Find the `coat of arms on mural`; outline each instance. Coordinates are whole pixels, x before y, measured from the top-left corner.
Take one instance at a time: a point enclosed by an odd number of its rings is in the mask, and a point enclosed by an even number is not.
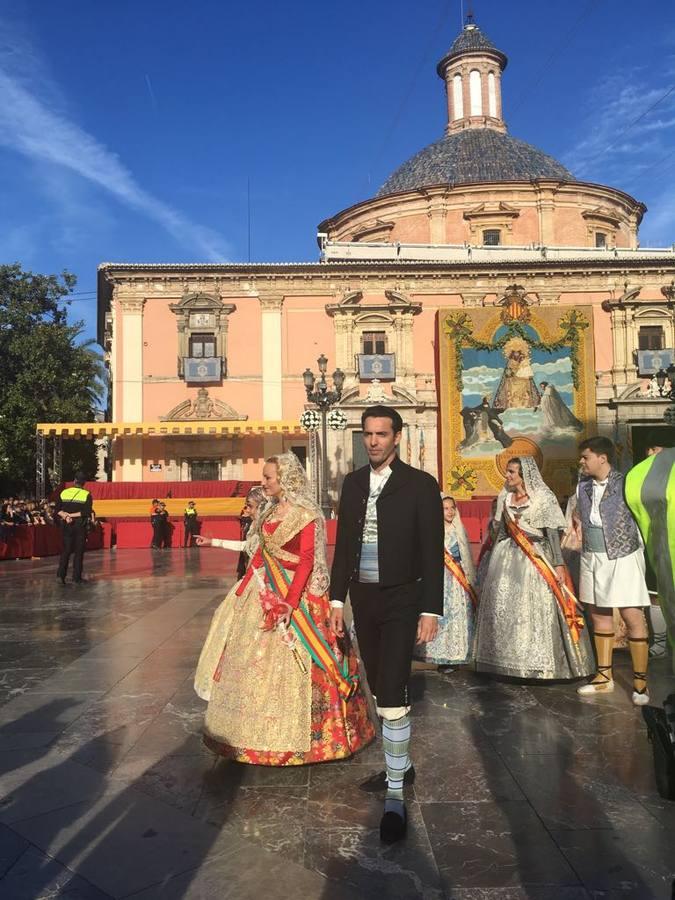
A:
[[[499,302],[484,308],[439,310],[438,327],[440,375],[440,416],[443,486],[464,497],[493,493],[503,485],[504,460],[514,455],[534,455],[543,466],[551,486],[562,495],[571,492],[578,442],[595,428],[592,307],[544,307],[532,305],[524,290],[514,284]]]

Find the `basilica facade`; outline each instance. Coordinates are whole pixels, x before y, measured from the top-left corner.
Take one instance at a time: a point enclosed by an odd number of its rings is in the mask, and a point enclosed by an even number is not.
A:
[[[584,308],[589,323],[584,388],[589,399],[573,413],[587,432],[605,433],[620,445],[622,466],[630,465],[646,426],[661,426],[668,402],[655,387],[654,375],[672,363],[675,344],[675,255],[672,249],[642,249],[637,236],[645,205],[617,188],[582,182],[551,156],[509,135],[502,111],[502,82],[508,58],[470,21],[437,66],[447,105],[446,134],[397,168],[374,197],[328,217],[318,225],[320,260],[294,264],[102,264],[99,268],[99,340],[105,346],[110,376],[111,468],[113,480],[161,482],[197,478],[257,478],[264,456],[291,447],[303,457],[314,442],[298,423],[308,403],[302,374],[323,354],[346,375],[340,402],[347,428],[329,432],[327,451],[330,489],[335,496],[344,474],[363,461],[360,437],[360,413],[373,401],[397,406],[405,420],[401,457],[434,474],[441,473],[439,335],[447,312],[500,309],[517,297],[521,314],[553,315]],[[487,494],[495,485],[478,482],[476,493]]]

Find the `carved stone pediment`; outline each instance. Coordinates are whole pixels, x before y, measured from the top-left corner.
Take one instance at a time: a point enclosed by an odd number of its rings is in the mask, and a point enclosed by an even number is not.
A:
[[[516,218],[520,216],[520,210],[504,202],[483,202],[465,211],[463,217],[466,221],[476,220],[491,219],[495,218],[504,220]]]
[[[190,293],[187,289],[179,302],[174,304],[170,304],[171,311],[177,314],[187,315],[192,311],[202,311],[211,310],[218,313],[228,315],[236,310],[236,306],[232,304],[224,304],[218,293],[212,294],[208,294],[204,292],[198,292]]]
[[[228,404],[218,399],[210,398],[207,388],[200,388],[194,401],[189,399],[182,402],[169,411],[168,415],[160,416],[160,421],[207,420],[217,420],[240,421],[246,420],[248,416],[241,414]]]
[[[352,237],[352,242],[387,242],[395,223],[392,221],[385,221],[381,219],[374,219],[366,222],[355,230]]]
[[[599,206],[592,209],[581,211],[582,218],[591,224],[596,223],[600,223],[611,226],[613,228],[617,228],[621,225],[621,220],[614,210],[603,206]]]
[[[412,301],[401,292],[390,290],[384,291],[387,303],[363,303],[363,293],[359,291],[348,292],[340,301],[326,305],[326,312],[331,316],[349,314],[356,316],[379,314],[390,317],[397,313],[407,313],[416,315],[422,311],[422,303]]]
[[[363,408],[376,403],[383,403],[387,405],[394,405],[398,408],[417,408],[425,407],[425,403],[420,403],[413,393],[396,384],[390,384],[391,393],[387,392],[378,380],[374,380],[369,384],[366,394],[361,396],[358,386],[351,387],[343,393],[340,407],[358,407]]]

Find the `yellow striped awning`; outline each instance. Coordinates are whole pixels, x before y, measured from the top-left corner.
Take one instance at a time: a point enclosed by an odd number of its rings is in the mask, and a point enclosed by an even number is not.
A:
[[[297,421],[287,420],[274,421],[256,420],[231,421],[226,420],[183,420],[177,421],[137,422],[38,423],[36,427],[37,433],[47,437],[68,437],[83,438],[139,436],[190,435],[223,435],[238,436],[279,434],[284,435],[305,435],[305,431]]]

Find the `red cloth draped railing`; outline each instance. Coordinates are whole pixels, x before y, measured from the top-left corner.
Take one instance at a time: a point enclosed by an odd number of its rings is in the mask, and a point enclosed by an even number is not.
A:
[[[52,525],[22,525],[7,528],[5,534],[5,540],[0,540],[0,559],[19,559],[60,555],[62,548],[62,533],[59,527]],[[110,526],[102,523],[89,533],[87,539],[87,550],[95,550],[111,546],[112,530]]]
[[[195,481],[181,482],[175,481],[153,482],[87,482],[84,487],[90,491],[95,504],[95,500],[148,499],[163,499],[169,496],[174,498],[195,499],[202,497],[245,497],[248,491],[259,482],[236,480],[229,481]],[[72,482],[68,482],[66,486],[71,486]]]

